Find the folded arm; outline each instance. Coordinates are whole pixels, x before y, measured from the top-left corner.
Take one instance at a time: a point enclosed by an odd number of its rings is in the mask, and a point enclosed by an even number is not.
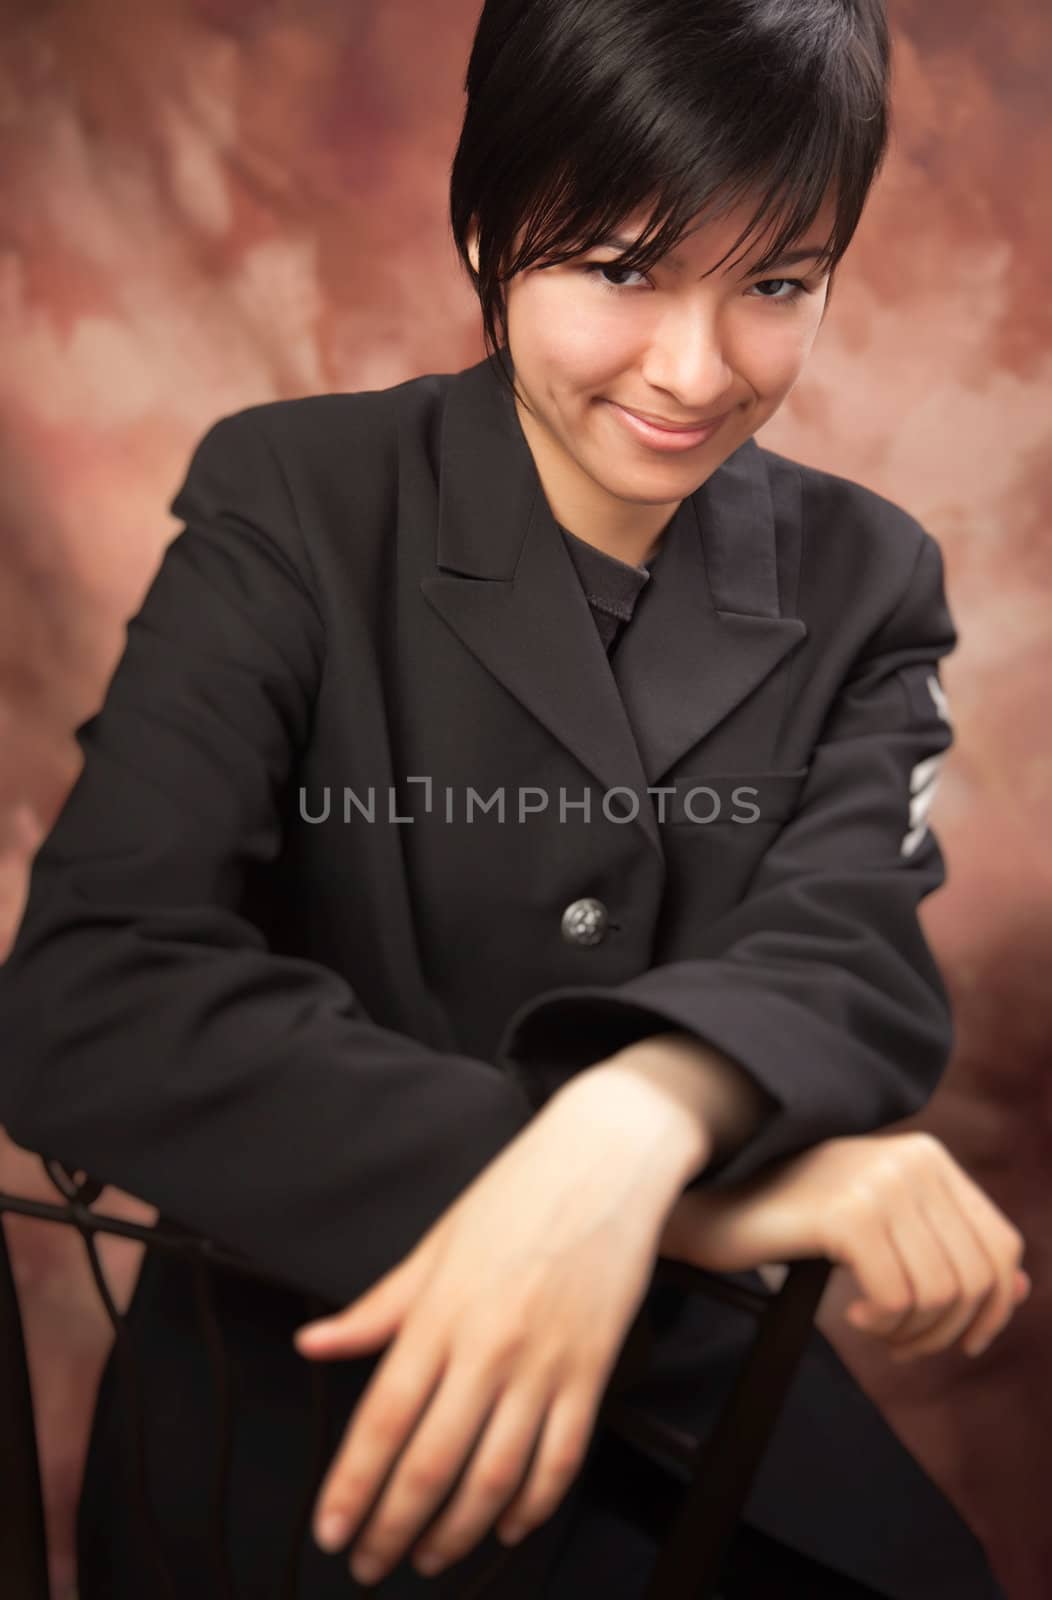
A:
[[[347,980],[321,963],[276,953],[242,910],[248,876],[280,853],[282,793],[306,736],[325,648],[309,568],[281,473],[257,424],[243,414],[217,424],[203,440],[172,508],[187,526],[168,546],[99,711],[76,730],[85,766],[32,866],[28,904],[0,978],[0,1116],[14,1140],[143,1198],[170,1219],[232,1247],[291,1285],[344,1304],[405,1253],[472,1178],[532,1119],[532,1106],[513,1075],[480,1060],[435,1050],[371,1021]]]
[[[946,991],[918,918],[919,903],[945,880],[944,857],[925,820],[941,762],[953,739],[938,678],[938,660],[954,647],[955,633],[944,597],[940,549],[918,525],[916,562],[901,596],[857,660],[828,713],[796,811],[765,852],[740,903],[708,924],[689,958],[663,964],[614,987],[562,987],[530,1000],[509,1020],[499,1054],[515,1064],[539,1104],[586,1063],[670,1031],[695,1042],[701,1072],[727,1085],[731,1062],[749,1079],[699,1179],[723,1184],[748,1176],[768,1163],[835,1136],[869,1132],[913,1113],[929,1098],[950,1056],[952,1029]]]

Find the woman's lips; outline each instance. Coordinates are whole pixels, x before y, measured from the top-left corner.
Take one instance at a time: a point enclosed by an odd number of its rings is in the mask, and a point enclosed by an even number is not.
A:
[[[683,451],[696,447],[713,436],[731,413],[727,413],[701,428],[686,430],[661,427],[645,421],[612,400],[609,405],[634,437],[650,447],[659,451]]]

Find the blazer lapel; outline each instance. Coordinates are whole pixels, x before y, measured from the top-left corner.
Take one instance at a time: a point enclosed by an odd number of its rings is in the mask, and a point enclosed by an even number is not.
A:
[[[646,792],[646,779],[630,723],[580,581],[544,494],[511,398],[484,363],[453,377],[441,424],[437,571],[424,576],[420,585],[427,600],[478,659],[606,788],[629,787],[640,797],[637,824],[660,853],[660,831]]]
[[[421,578],[423,595],[473,654],[606,788],[628,787],[640,796],[637,824],[657,851],[663,849],[656,814],[645,790],[754,688],[807,632],[802,621],[778,615],[774,516],[760,452],[750,440],[678,509],[657,567],[611,663],[607,657],[580,582],[548,504],[511,398],[486,360],[451,377],[441,421],[436,568]]]
[[[760,448],[749,438],[677,509],[652,575],[612,662],[615,678],[636,735],[649,785],[655,785],[770,674],[785,656],[808,635],[802,619],[781,616],[777,576],[776,516]]]

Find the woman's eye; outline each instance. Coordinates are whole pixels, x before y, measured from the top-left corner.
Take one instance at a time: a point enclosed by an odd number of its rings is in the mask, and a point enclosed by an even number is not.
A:
[[[640,284],[624,280],[634,278],[643,283],[647,282],[646,274],[639,270],[626,268],[615,261],[585,263],[582,268],[584,273],[596,279],[603,288],[615,294],[636,289]],[[782,305],[793,305],[803,296],[814,292],[802,279],[772,278],[755,283],[749,292],[760,298]]]
[[[616,262],[595,262],[584,264],[583,271],[587,274],[596,278],[603,287],[614,292],[627,288],[636,287],[631,284],[610,282],[603,274],[611,274],[630,277],[634,275],[638,278],[645,280],[645,275],[637,269],[629,269],[621,266]]]
[[[803,295],[812,292],[806,283],[797,279],[774,278],[767,280],[762,280],[751,287],[757,290],[763,290],[771,287],[780,288],[789,288],[789,294],[760,294],[758,298],[772,300],[776,303],[785,304],[793,303]]]

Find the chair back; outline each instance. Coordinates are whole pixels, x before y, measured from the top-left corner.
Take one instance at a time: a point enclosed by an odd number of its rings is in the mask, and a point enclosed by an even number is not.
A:
[[[833,1263],[825,1259],[793,1262],[777,1292],[766,1293],[686,1264],[661,1259],[653,1281],[710,1296],[754,1315],[759,1327],[711,1434],[702,1441],[636,1409],[622,1395],[629,1368],[646,1362],[646,1342],[635,1336],[626,1347],[600,1406],[596,1424],[666,1473],[672,1513],[662,1534],[658,1559],[643,1600],[712,1600],[751,1485],[806,1343]],[[110,1292],[96,1249],[97,1233],[116,1234],[191,1260],[201,1332],[209,1356],[220,1426],[213,1486],[210,1563],[213,1587],[223,1600],[237,1600],[226,1539],[225,1508],[230,1455],[231,1409],[228,1363],[214,1307],[211,1273],[224,1269],[275,1282],[251,1264],[202,1237],[161,1222],[151,1228],[92,1210],[103,1184],[44,1155],[45,1170],[64,1200],[54,1204],[0,1191],[0,1403],[6,1422],[5,1450],[0,1451],[0,1548],[3,1552],[4,1600],[50,1600],[43,1501],[32,1394],[19,1304],[2,1218],[6,1211],[74,1227],[82,1236],[96,1285],[115,1332],[115,1348],[131,1423],[129,1438],[140,1459],[132,1476],[139,1502],[137,1509],[156,1559],[158,1600],[180,1600],[163,1552],[163,1541],[145,1486],[142,1427],[145,1404],[132,1339]],[[302,1489],[292,1542],[279,1578],[281,1600],[298,1600],[299,1557],[325,1469],[324,1363],[313,1363],[312,1448],[309,1476]],[[505,1600],[514,1585],[517,1550],[509,1546],[471,1589],[470,1600]],[[325,1315],[333,1308],[319,1298],[311,1315]]]

